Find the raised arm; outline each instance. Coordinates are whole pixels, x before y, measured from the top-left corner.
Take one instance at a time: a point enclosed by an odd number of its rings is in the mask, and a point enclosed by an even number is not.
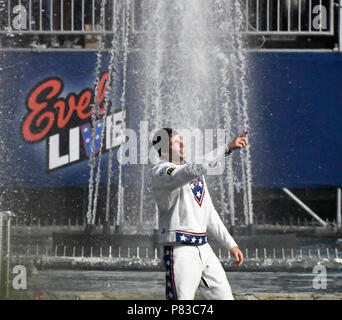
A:
[[[220,147],[198,159],[194,162],[189,162],[182,165],[178,165],[168,162],[159,165],[153,168],[153,181],[155,187],[166,188],[171,190],[182,186],[196,178],[206,174],[207,170],[226,154],[226,155],[231,153],[227,145],[224,145]]]
[[[170,190],[181,187],[195,178],[205,175],[210,168],[216,165],[219,160],[226,155],[230,155],[233,150],[245,147],[248,143],[246,137],[249,131],[247,131],[227,144],[222,145],[211,152],[204,155],[203,157],[195,159],[195,161],[184,164],[175,164],[168,162],[158,165],[153,168],[153,183],[155,188],[166,188]]]

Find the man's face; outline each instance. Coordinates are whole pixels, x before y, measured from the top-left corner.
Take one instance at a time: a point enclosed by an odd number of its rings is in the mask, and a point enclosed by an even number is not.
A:
[[[177,162],[183,163],[184,159],[187,156],[186,151],[184,147],[184,143],[183,140],[179,134],[175,135],[170,139],[170,154],[172,158],[172,162],[178,163]]]

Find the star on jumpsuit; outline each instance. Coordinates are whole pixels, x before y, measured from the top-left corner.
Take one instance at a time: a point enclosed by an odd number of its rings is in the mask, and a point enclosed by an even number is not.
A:
[[[188,238],[183,235],[181,235],[180,240],[182,241],[186,241],[187,239]]]

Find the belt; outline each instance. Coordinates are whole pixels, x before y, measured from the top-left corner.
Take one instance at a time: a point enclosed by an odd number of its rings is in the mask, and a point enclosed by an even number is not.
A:
[[[199,245],[203,245],[207,243],[207,237],[205,233],[194,233],[180,230],[176,230],[176,242],[183,243],[181,244]]]

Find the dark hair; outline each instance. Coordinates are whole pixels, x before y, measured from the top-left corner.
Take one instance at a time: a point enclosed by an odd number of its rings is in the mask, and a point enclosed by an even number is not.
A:
[[[159,129],[154,135],[152,142],[153,146],[161,142],[162,138],[162,136],[164,136],[167,134],[170,141],[170,139],[174,136],[178,134],[178,132],[177,131],[171,128],[161,128],[163,129]],[[162,150],[168,152],[169,148],[169,140],[168,142],[167,146],[165,145],[161,146],[165,148],[165,150]],[[162,149],[163,148],[158,148],[157,151],[159,155],[159,157],[161,157]]]

